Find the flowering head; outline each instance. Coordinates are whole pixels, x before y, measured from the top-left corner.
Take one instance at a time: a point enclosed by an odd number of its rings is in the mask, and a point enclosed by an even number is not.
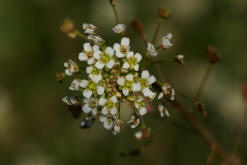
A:
[[[131,128],[135,128],[144,123],[144,116],[149,112],[148,109],[147,100],[151,101],[156,98],[157,94],[153,85],[156,81],[155,76],[150,73],[147,69],[141,70],[142,63],[142,59],[156,56],[158,53],[152,43],[148,43],[147,56],[144,56],[140,53],[131,50],[130,43],[130,39],[127,37],[122,37],[120,43],[116,43],[111,47],[110,45],[106,45],[105,41],[98,33],[98,28],[91,24],[83,23],[83,30],[85,37],[89,42],[85,42],[83,45],[83,49],[78,55],[79,62],[87,64],[85,68],[80,68],[74,61],[70,60],[64,63],[65,69],[65,73],[59,73],[66,76],[70,76],[78,74],[77,78],[73,79],[69,87],[69,91],[75,91],[79,93],[80,97],[70,96],[63,97],[63,102],[70,106],[80,105],[83,117],[82,116],[81,128],[88,128],[93,124],[95,119],[98,119],[103,125],[103,127],[115,134],[119,133],[123,127],[124,124],[120,117],[120,105],[127,102],[133,105],[134,110],[129,121],[127,123]],[[169,99],[174,100],[174,91],[169,85],[164,84],[162,95],[164,95]],[[136,139],[142,139],[148,136],[150,132],[150,129],[146,129],[142,126],[141,131],[136,133]],[[118,34],[124,34],[126,27],[124,24],[117,24],[112,30]],[[165,113],[168,117],[168,112],[165,108],[158,107],[162,117]],[[80,72],[86,73],[87,77],[80,77],[78,73],[82,73]],[[158,98],[160,99],[164,97],[159,94]],[[168,40],[172,37],[168,36]]]

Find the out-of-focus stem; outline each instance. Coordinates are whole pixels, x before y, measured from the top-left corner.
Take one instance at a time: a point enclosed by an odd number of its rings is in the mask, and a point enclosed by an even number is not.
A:
[[[111,7],[112,7],[115,18],[116,25],[117,24],[119,24],[119,18],[117,10],[115,5],[115,1],[110,0]]]
[[[199,101],[202,94],[204,88],[207,82],[208,78],[210,74],[214,64],[210,63],[208,66],[206,71],[200,83],[200,85],[198,89],[194,100],[197,101]]]
[[[160,18],[158,21],[157,26],[156,24],[156,28],[153,38],[152,42],[155,46],[155,43],[157,39],[158,34],[160,30],[161,24],[163,21],[164,20]]]
[[[246,124],[245,125],[247,118],[247,109],[245,109],[244,116],[243,116],[241,121],[240,122],[238,127],[236,131],[235,138],[233,143],[232,152],[235,154],[239,145],[240,140],[242,135],[244,131],[245,126]]]

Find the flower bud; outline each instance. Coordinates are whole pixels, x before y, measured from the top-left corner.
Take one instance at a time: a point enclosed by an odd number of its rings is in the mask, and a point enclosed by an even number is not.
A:
[[[163,19],[168,19],[169,18],[171,14],[169,13],[171,13],[169,9],[167,8],[160,8],[159,11],[159,17]]]
[[[65,76],[65,74],[63,73],[57,72],[56,74],[56,78],[59,83],[62,83],[62,81]]]
[[[214,64],[220,60],[220,55],[213,47],[209,46],[208,45],[205,49],[206,53],[208,56],[209,60],[211,64]]]
[[[71,19],[67,18],[66,18],[63,23],[60,27],[60,30],[65,33],[71,38],[76,38],[76,32],[73,21]]]
[[[184,55],[178,55],[175,57],[175,61],[183,65],[185,64],[184,59]]]

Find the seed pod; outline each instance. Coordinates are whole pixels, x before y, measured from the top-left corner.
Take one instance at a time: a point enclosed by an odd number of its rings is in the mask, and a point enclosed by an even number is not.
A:
[[[169,13],[171,13],[169,9],[167,8],[160,8],[159,11],[159,17],[163,19],[168,19],[169,18],[171,14]]]
[[[220,55],[213,47],[209,46],[208,45],[205,49],[206,53],[208,56],[209,60],[211,64],[214,64],[220,60]]]

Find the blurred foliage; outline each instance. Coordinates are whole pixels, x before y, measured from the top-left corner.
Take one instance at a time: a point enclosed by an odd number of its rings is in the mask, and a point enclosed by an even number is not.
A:
[[[67,82],[61,85],[56,82],[55,73],[63,70],[63,62],[69,58],[76,59],[78,53],[82,47],[82,41],[69,39],[59,31],[59,27],[65,17],[71,17],[80,29],[82,22],[90,22],[98,26],[105,39],[111,44],[119,40],[119,37],[112,33],[111,28],[114,23],[114,18],[107,0],[68,0],[0,0],[0,120],[0,164],[7,165],[47,165],[115,164],[197,164],[204,164],[210,150],[199,137],[186,131],[178,125],[191,129],[181,117],[173,108],[169,109],[173,117],[174,122],[163,122],[158,116],[158,112],[154,113],[155,118],[148,117],[148,124],[152,126],[153,132],[162,124],[164,125],[162,130],[144,153],[137,157],[129,158],[122,158],[117,155],[121,152],[137,148],[141,142],[136,142],[133,135],[134,131],[127,128],[120,135],[114,136],[108,132],[98,123],[88,130],[80,130],[79,125],[79,120],[73,118],[60,99],[67,93],[63,92]],[[187,66],[182,67],[173,63],[156,66],[164,81],[170,82],[177,90],[193,97],[208,63],[204,50],[205,45],[213,45],[222,55],[222,61],[215,67],[203,96],[208,112],[207,118],[202,118],[198,112],[194,112],[201,121],[222,143],[226,149],[230,149],[232,144],[237,123],[243,112],[243,105],[239,87],[240,82],[247,81],[247,49],[246,45],[247,41],[246,35],[247,23],[247,1],[241,0],[178,0],[174,1],[164,0],[151,1],[147,0],[116,0],[117,6],[121,20],[129,26],[132,19],[139,19],[144,25],[147,36],[151,40],[157,20],[157,9],[161,6],[168,6],[171,10],[173,16],[162,25],[161,34],[173,33],[175,46],[157,58],[162,59],[179,54],[185,54]],[[136,50],[143,51],[144,46],[139,36],[129,28],[127,35],[132,38],[131,46],[135,45]],[[247,146],[243,139],[238,151],[247,163]],[[247,137],[245,132],[242,139]],[[218,164],[216,160],[211,164]]]

